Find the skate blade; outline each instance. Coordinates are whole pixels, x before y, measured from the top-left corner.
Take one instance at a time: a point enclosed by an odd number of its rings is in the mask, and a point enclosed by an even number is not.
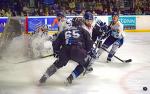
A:
[[[91,73],[93,71],[93,67],[91,70],[86,70],[83,72],[83,76],[85,76],[87,74]]]
[[[69,81],[64,81],[64,85],[67,86],[71,86],[71,83],[67,82]]]
[[[40,87],[40,86],[44,86],[46,84],[44,83],[37,82],[37,84],[36,85]]]

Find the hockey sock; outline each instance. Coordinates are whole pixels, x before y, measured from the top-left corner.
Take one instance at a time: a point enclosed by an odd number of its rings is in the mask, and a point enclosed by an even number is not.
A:
[[[108,55],[107,60],[111,61],[111,59],[114,55],[118,49],[119,48],[119,44],[114,44],[112,47],[112,48]]]
[[[71,74],[73,77],[73,79],[77,78],[84,70],[84,68],[80,65],[78,65]]]
[[[46,83],[44,82],[48,79],[47,78],[54,74],[57,70],[57,68],[54,64],[52,65],[48,68],[46,72],[41,78],[39,82],[42,83]]]
[[[54,74],[57,70],[57,68],[54,64],[52,65],[47,69],[46,73],[48,76],[49,77]]]

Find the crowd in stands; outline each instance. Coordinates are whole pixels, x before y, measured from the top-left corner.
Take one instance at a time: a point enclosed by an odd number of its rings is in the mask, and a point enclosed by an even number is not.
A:
[[[125,1],[130,1],[128,5],[130,6],[126,8],[124,6],[125,0],[49,0],[52,1],[54,2],[46,3],[47,0],[0,0],[0,17],[7,16],[7,17],[14,16],[55,16],[57,12],[62,12],[67,16],[78,16],[83,15],[85,11],[90,11],[95,15],[111,15],[112,12],[116,11],[123,15],[149,15],[150,13],[150,0],[127,0]]]

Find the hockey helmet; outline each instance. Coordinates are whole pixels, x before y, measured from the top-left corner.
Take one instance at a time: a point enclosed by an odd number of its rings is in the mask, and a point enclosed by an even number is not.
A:
[[[117,12],[113,12],[112,15],[112,17],[117,16],[119,17],[119,14]]]
[[[84,17],[84,19],[89,20],[93,20],[94,18],[92,13],[90,12],[85,12]]]

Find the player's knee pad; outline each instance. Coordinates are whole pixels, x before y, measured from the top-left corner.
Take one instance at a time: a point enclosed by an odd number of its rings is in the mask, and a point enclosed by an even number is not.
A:
[[[116,52],[117,50],[120,46],[120,44],[116,42],[116,44],[115,42],[112,46],[112,48],[110,52],[113,51],[111,52]]]

